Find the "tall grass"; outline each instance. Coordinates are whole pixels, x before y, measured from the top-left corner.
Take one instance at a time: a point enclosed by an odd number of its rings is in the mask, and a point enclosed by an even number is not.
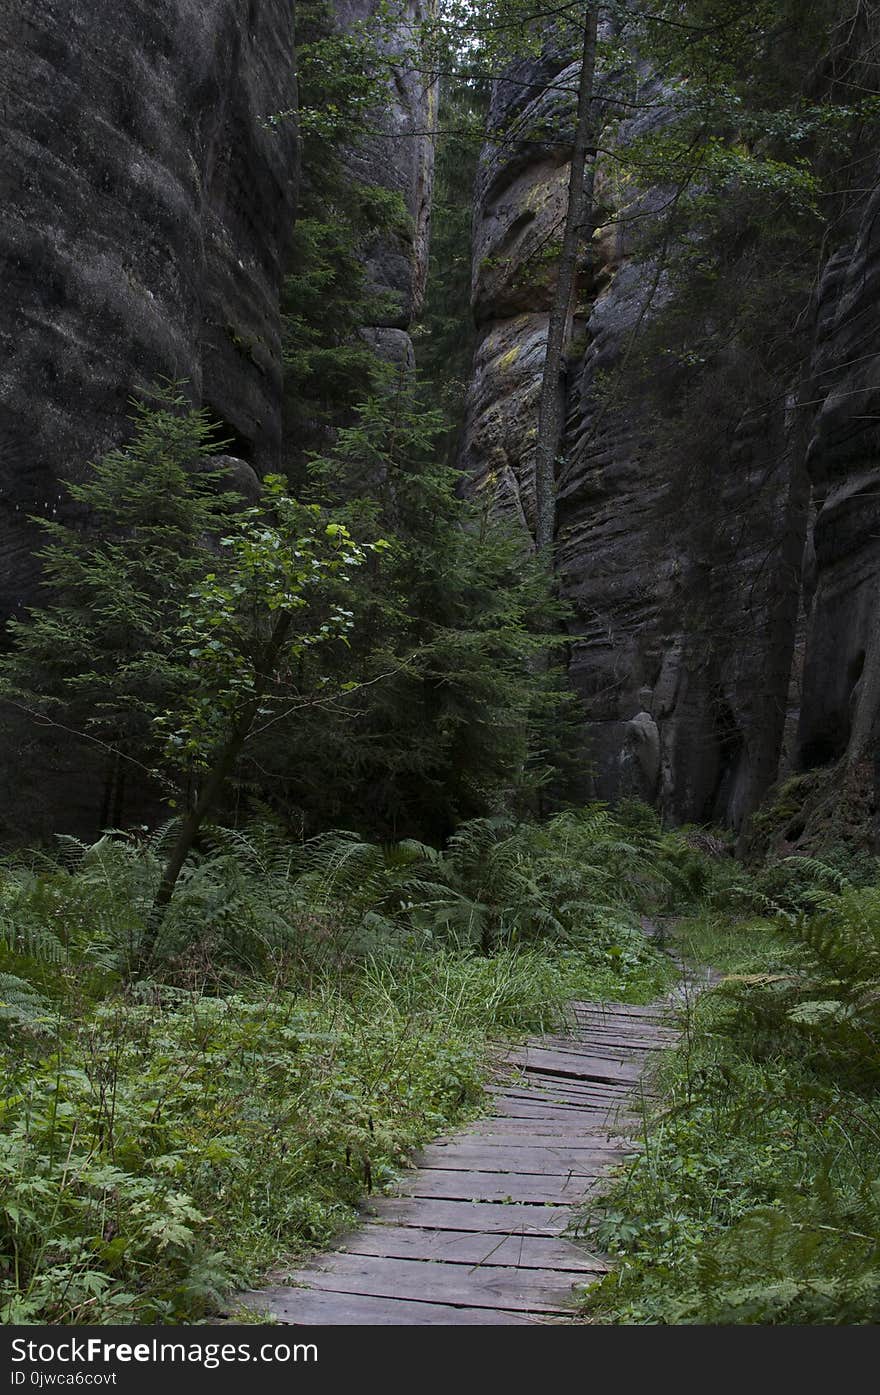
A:
[[[0,1313],[5,1322],[179,1322],[217,1311],[230,1288],[254,1282],[272,1263],[323,1244],[352,1218],[360,1197],[388,1185],[417,1144],[480,1109],[488,1044],[495,1036],[546,1029],[560,1022],[569,997],[652,995],[669,971],[637,928],[639,912],[668,898],[670,856],[654,835],[637,834],[597,808],[542,828],[498,821],[465,828],[444,852],[411,843],[382,848],[341,833],[293,846],[269,826],[217,832],[185,877],[167,924],[154,977],[139,980],[132,974],[161,862],[161,841],[108,836],[90,848],[68,840],[57,857],[36,853],[0,867],[0,1043],[5,1083],[0,1104]]]
[[[586,1314],[589,1321],[657,1324],[874,1324],[880,1313],[880,886],[851,886],[840,869],[802,860],[767,870],[754,883],[750,918],[721,917],[715,909],[681,924],[681,944],[727,971],[720,984],[688,1009],[682,1046],[660,1074],[661,1105],[644,1120],[643,1148],[602,1203],[582,1217],[582,1226],[619,1261],[615,1271],[587,1296]]]

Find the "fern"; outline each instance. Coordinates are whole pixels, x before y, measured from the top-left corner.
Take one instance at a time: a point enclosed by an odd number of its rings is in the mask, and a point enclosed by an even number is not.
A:
[[[758,1207],[699,1255],[694,1291],[674,1305],[673,1320],[683,1322],[788,1324],[874,1322],[880,1314],[880,1180],[866,1179],[857,1190],[840,1190],[833,1182],[827,1164],[809,1194],[784,1193],[776,1207]]]
[[[27,1029],[33,1033],[41,1034],[48,1030],[51,1023],[49,1003],[30,983],[14,975],[0,972],[0,1025],[12,1026]]]
[[[160,954],[181,967],[206,960],[261,972],[270,961],[289,955],[314,962],[396,952],[409,945],[443,942],[494,952],[502,945],[543,940],[592,952],[596,963],[640,964],[647,953],[634,911],[666,897],[670,883],[665,852],[652,831],[638,835],[628,831],[604,805],[563,813],[543,826],[497,815],[463,823],[442,850],[412,839],[392,844],[369,843],[350,830],[329,830],[301,843],[268,815],[241,828],[212,827],[184,871],[163,929]],[[138,951],[173,822],[146,838],[111,831],[92,844],[68,836],[59,840],[57,856],[36,859],[31,868],[10,869],[0,892],[0,941],[20,966],[7,965],[26,979],[23,963],[65,963],[100,972],[124,972]],[[48,987],[38,971],[34,980],[42,992]]]

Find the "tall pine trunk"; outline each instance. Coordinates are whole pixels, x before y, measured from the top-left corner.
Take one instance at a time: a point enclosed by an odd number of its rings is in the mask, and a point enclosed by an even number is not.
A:
[[[570,340],[577,261],[582,231],[592,213],[595,158],[595,139],[593,118],[597,35],[598,6],[591,5],[585,16],[576,123],[572,153],[564,231],[556,285],[548,326],[547,346],[541,387],[535,465],[536,515],[535,543],[538,553],[544,553],[551,565],[556,522],[556,463],[562,441],[565,416],[564,358]],[[588,156],[593,156],[588,174],[586,168]]]

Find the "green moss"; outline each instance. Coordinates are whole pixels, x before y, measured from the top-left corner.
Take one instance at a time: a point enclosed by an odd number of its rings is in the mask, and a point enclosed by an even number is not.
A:
[[[750,820],[744,850],[747,860],[752,863],[762,861],[784,840],[794,841],[803,831],[806,824],[809,808],[828,781],[829,771],[817,770],[793,775],[771,790],[767,798]]]
[[[238,353],[249,361],[261,371],[264,371],[260,351],[264,357],[267,352],[266,342],[259,336],[242,334],[234,324],[227,322],[223,327],[226,335]]]
[[[517,345],[512,349],[505,353],[498,361],[497,366],[499,370],[504,371],[513,365],[521,353],[521,346]]]

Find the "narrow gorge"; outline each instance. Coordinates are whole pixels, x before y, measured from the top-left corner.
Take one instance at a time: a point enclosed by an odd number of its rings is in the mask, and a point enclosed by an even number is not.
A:
[[[638,58],[628,106],[612,96],[619,72],[601,77],[608,148],[597,157],[595,232],[585,231],[565,386],[567,423],[558,475],[556,574],[567,603],[567,665],[586,735],[578,797],[642,797],[674,821],[717,821],[740,831],[779,779],[805,774],[806,814],[783,832],[796,844],[832,785],[855,819],[874,829],[878,701],[876,495],[878,196],[869,129],[860,134],[855,192],[832,208],[805,303],[769,304],[769,313],[794,308],[801,351],[792,369],[759,366],[737,327],[713,327],[730,390],[690,367],[680,331],[690,287],[668,268],[669,245],[646,246],[646,229],[661,224],[675,187],[640,183],[614,153],[672,121],[676,86]],[[141,3],[129,11],[29,1],[3,20],[4,142],[2,441],[2,610],[19,615],[35,596],[34,516],[65,509],[59,483],[126,437],[131,392],[158,378],[186,381],[193,401],[210,409],[233,457],[261,475],[296,454],[297,439],[282,440],[282,334],[279,304],[300,185],[293,6],[286,0],[254,0],[247,12],[231,4]],[[529,535],[533,530],[532,460],[546,329],[554,279],[552,244],[564,214],[572,82],[578,65],[554,45],[517,61],[492,85],[473,198],[472,303],[477,337],[460,461],[469,489]],[[411,4],[381,38],[389,102],[344,157],[349,183],[400,197],[406,223],[364,244],[370,288],[386,299],[360,334],[386,361],[412,367],[410,328],[421,307],[427,271],[434,146],[443,134],[442,79],[401,57],[423,14]],[[745,296],[756,260],[788,251],[757,232],[738,264]],[[373,11],[360,1],[339,8],[335,23],[353,35]],[[646,342],[654,357],[652,389],[634,368]],[[834,73],[810,75],[816,94],[834,93]],[[867,91],[876,67],[853,56]]]
[[[873,0],[15,0],[0,9],[0,1330],[191,1328],[191,1363],[233,1332],[245,1353],[312,1351],[270,1326],[480,1327],[542,1331],[542,1369],[606,1326],[870,1325],[880,1322],[880,25]],[[365,1348],[322,1343],[334,1375],[363,1378]],[[289,1388],[290,1367],[260,1355],[259,1389]],[[374,1371],[404,1368],[387,1344]],[[520,1360],[512,1338],[491,1359]]]

